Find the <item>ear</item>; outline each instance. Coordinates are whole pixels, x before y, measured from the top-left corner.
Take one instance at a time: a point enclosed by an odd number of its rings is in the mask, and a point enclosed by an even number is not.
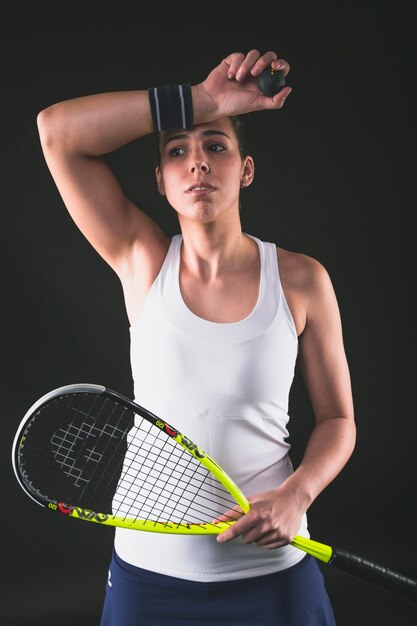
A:
[[[243,188],[248,186],[252,183],[254,176],[255,169],[254,162],[253,158],[250,156],[246,156],[243,162],[243,167],[241,177],[241,187]]]
[[[158,190],[160,194],[165,196],[165,190],[162,178],[162,175],[159,166],[156,166],[156,170],[155,170],[157,181]]]

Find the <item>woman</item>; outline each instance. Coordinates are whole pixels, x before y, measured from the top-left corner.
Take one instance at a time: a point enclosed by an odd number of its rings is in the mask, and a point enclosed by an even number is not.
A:
[[[290,545],[295,534],[308,535],[306,511],[318,495],[338,474],[353,452],[355,437],[353,401],[338,306],[329,274],[317,260],[302,254],[291,252],[242,232],[239,208],[240,191],[254,181],[254,161],[239,145],[239,115],[266,109],[280,109],[292,88],[284,87],[274,98],[261,95],[255,77],[268,66],[289,73],[289,64],[272,52],[230,53],[200,84],[91,95],[55,104],[38,114],[38,125],[45,158],[67,208],[82,233],[116,273],[122,284],[131,333],[131,360],[136,400],[156,414],[165,415],[223,466],[248,497],[252,509],[217,538],[168,536],[117,529],[101,626],[140,624],[216,624],[310,626],[335,624],[333,613],[316,560]],[[127,199],[102,155],[157,130],[160,161],[156,168],[157,187],[177,213],[181,232],[170,239],[152,218]],[[288,398],[297,359],[310,397],[316,421],[300,465],[294,471],[288,453]]]

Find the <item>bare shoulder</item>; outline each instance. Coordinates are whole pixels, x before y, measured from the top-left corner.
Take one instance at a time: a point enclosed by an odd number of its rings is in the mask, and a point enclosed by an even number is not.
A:
[[[277,256],[281,282],[287,302],[293,316],[298,335],[304,330],[307,318],[311,316],[314,308],[322,306],[329,296],[333,296],[333,289],[329,274],[321,262],[311,256],[277,247]]]
[[[308,292],[310,290],[329,280],[329,275],[326,269],[320,261],[308,255],[283,249],[277,246],[277,255],[281,280],[284,287],[292,288]]]

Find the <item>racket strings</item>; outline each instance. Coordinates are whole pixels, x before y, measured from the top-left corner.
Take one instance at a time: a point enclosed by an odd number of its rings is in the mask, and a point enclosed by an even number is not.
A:
[[[84,402],[92,402],[88,409],[87,418],[94,418],[94,428],[99,439],[101,451],[96,450],[96,446],[90,449],[86,447],[84,456],[87,463],[94,460],[96,465],[92,467],[89,480],[85,486],[91,482],[94,487],[94,491],[97,497],[96,502],[101,495],[101,502],[106,503],[103,509],[108,507],[114,492],[114,485],[119,479],[121,468],[126,451],[126,437],[134,422],[134,413],[103,396],[92,396],[86,393]],[[97,423],[103,423],[103,427],[97,427]],[[103,471],[103,464],[106,464],[106,471]],[[80,496],[84,495],[83,491]]]
[[[123,519],[142,519],[149,521],[178,524],[206,524],[212,522],[236,504],[226,489],[204,466],[164,432],[142,418],[129,435],[129,443],[122,475],[113,502],[113,516],[123,516]]]
[[[97,415],[92,415],[93,405],[87,413],[74,406],[70,405],[69,410],[85,416],[86,420],[77,425],[71,422],[64,428],[58,429],[51,438],[52,452],[56,461],[68,478],[72,480],[75,486],[85,488],[90,482],[93,472],[86,472],[87,464],[95,470],[101,461],[106,450],[113,438],[120,442],[126,434],[126,430],[122,430],[115,425],[107,423],[102,427],[96,426],[96,418],[100,415],[101,409]],[[106,443],[104,449],[100,450],[100,445],[104,439]],[[82,448],[81,453],[77,450],[81,443]],[[86,444],[89,439],[89,445]]]
[[[240,514],[224,514],[236,506],[236,502],[217,478],[183,447],[157,426],[113,399],[90,393],[77,393],[61,396],[44,405],[37,411],[28,425],[30,444],[20,446],[18,454],[21,471],[29,489],[46,500],[60,502],[108,514],[128,520],[141,520],[172,524],[209,524],[220,517],[225,521],[234,521]],[[51,455],[53,459],[51,472]]]
[[[26,427],[17,453],[18,465],[22,478],[29,490],[42,499],[51,500],[50,494],[55,492],[58,484],[62,484],[62,476],[58,468],[51,464],[50,460],[51,448],[51,433],[56,428],[56,424],[65,419],[60,409],[58,416],[56,409],[47,404],[36,412]]]
[[[177,464],[172,467],[180,467],[182,453],[173,445],[165,434],[162,442],[156,442],[161,433],[159,429],[153,432],[150,424],[142,419],[131,438],[136,443],[129,446],[126,456],[128,462],[122,476],[122,480],[115,498],[114,502],[120,504],[114,515],[121,513],[126,517],[139,517],[133,513],[138,504],[144,504],[140,512],[149,521],[149,513],[155,512],[157,516],[157,521],[161,521],[158,516],[164,509],[163,502],[169,511],[171,504],[174,509],[180,496],[175,494],[175,489],[179,482],[181,475],[177,472],[177,480],[171,483],[171,489],[170,493],[162,495],[166,477],[171,475],[166,473],[167,463],[170,458]],[[165,450],[171,443],[172,451]],[[192,462],[192,457],[188,457],[186,463]],[[159,459],[165,459],[165,464],[161,463]],[[159,448],[159,456],[154,451]],[[122,496],[119,502],[118,498],[119,492]]]
[[[38,494],[41,492],[49,495],[45,499],[56,500],[107,512],[111,511],[110,504],[120,473],[126,448],[126,436],[134,421],[134,414],[101,396],[90,394],[69,394],[55,399],[45,405],[36,413],[28,426],[30,443],[20,447],[18,455],[21,472],[31,476],[31,481],[26,481],[27,486]],[[51,465],[51,455],[55,462]]]

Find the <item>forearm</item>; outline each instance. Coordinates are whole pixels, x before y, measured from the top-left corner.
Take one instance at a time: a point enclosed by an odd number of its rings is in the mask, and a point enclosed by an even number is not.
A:
[[[347,462],[351,455],[355,446],[356,432],[354,419],[340,417],[326,419],[317,424],[312,432],[307,444],[301,463],[296,470],[287,480],[282,487],[296,498],[302,508],[306,510],[329,483],[336,477]]]
[[[44,150],[58,150],[70,155],[91,157],[105,155],[134,140],[154,132],[154,126],[149,98],[148,89],[132,91],[109,92],[84,96],[56,103],[40,112],[37,120],[41,140]],[[274,99],[260,95],[255,78],[249,74],[249,67],[242,68],[240,55],[233,54],[224,59],[202,82],[192,85],[193,124],[198,124],[211,121],[222,117],[241,114],[256,110],[281,108],[291,88],[287,87],[281,90]],[[267,53],[256,62],[258,74],[272,61],[286,73],[290,68],[284,60],[277,61],[275,53]]]
[[[70,153],[86,156],[97,156],[109,153],[128,143],[153,131],[153,126],[147,90],[114,92],[98,94],[76,98],[57,103],[40,112],[38,116],[38,126],[42,143],[46,148],[58,148]]]
[[[86,156],[100,156],[111,152],[130,142],[153,132],[154,128],[147,89],[135,91],[110,92],[79,97],[57,103],[41,111],[38,117],[38,126],[42,143],[46,148],[58,148],[70,153]],[[200,123],[216,117],[217,109],[209,95],[198,85],[193,85],[192,90],[192,97],[194,117],[194,123]]]

